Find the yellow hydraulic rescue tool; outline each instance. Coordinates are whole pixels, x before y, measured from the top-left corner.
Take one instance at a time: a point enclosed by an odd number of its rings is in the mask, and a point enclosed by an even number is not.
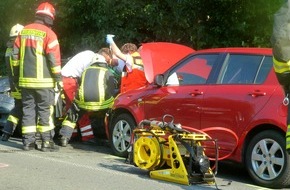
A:
[[[180,124],[173,124],[173,117],[170,115],[164,115],[163,121],[145,120],[141,121],[138,127],[133,131],[132,140],[133,147],[129,155],[129,159],[139,168],[150,171],[150,177],[153,178],[178,183],[188,185],[196,183],[204,183],[215,184],[215,175],[210,166],[210,162],[208,158],[204,153],[203,147],[201,145],[201,141],[210,141],[206,134],[202,134],[192,133],[182,129]],[[171,122],[164,122],[170,118]],[[216,168],[217,166],[217,158],[216,160]],[[217,148],[216,142],[214,143]]]

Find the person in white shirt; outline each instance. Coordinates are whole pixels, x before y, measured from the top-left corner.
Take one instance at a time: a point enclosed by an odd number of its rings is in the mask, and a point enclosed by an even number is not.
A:
[[[75,94],[78,88],[78,84],[77,81],[81,76],[84,70],[89,66],[90,66],[92,58],[95,56],[95,52],[94,52],[90,50],[86,50],[79,53],[74,56],[65,64],[61,70],[61,74],[63,78],[63,87],[65,98],[66,106],[65,106],[67,111],[70,107],[73,100],[74,100]]]
[[[91,65],[91,61],[96,54],[96,53],[90,50],[87,50],[80,52],[75,55],[71,58],[69,60],[62,68],[61,72],[63,83],[63,90],[65,98],[65,113],[63,113],[63,115],[69,110],[72,105],[73,100],[74,102],[75,95],[77,91],[79,86],[78,81],[80,78],[84,70]],[[80,129],[81,134],[83,140],[88,139],[94,138],[93,129],[90,127],[92,126],[88,126],[85,128]],[[78,136],[77,128],[75,128],[73,135],[74,137]]]
[[[79,88],[76,93],[76,96],[73,103],[66,116],[59,133],[61,137],[60,138],[60,146],[66,147],[71,139],[74,130],[77,124],[81,134],[81,142],[94,143],[95,140],[92,128],[91,119],[96,119],[101,122],[105,116],[105,115],[108,110],[112,105],[114,100],[115,91],[114,84],[114,77],[113,73],[109,69],[108,64],[105,59],[105,57],[99,54],[97,54],[91,61],[92,64],[87,68],[86,68],[81,77],[79,84]],[[100,123],[96,124],[99,126]]]

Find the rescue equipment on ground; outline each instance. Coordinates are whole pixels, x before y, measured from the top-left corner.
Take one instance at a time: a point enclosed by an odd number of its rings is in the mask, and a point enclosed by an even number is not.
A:
[[[173,124],[174,118],[170,115],[163,115],[163,121],[149,120],[145,120],[141,121],[138,127],[133,130],[131,145],[129,149],[129,161],[139,168],[150,171],[150,177],[153,178],[187,185],[199,183],[204,183],[215,184],[215,177],[217,170],[218,155],[216,155],[215,164],[215,172],[210,166],[210,161],[206,155],[201,142],[209,141],[213,141],[216,150],[216,154],[218,154],[216,141],[208,138],[207,134],[197,133],[193,133],[182,129],[181,124]],[[171,122],[164,122],[168,120]]]

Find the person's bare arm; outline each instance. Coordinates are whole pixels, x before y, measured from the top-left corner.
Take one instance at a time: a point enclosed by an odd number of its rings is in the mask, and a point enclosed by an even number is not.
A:
[[[119,58],[126,62],[126,55],[122,53],[118,47],[115,43],[116,42],[112,42],[110,45],[111,49],[112,49],[113,53],[114,54]]]

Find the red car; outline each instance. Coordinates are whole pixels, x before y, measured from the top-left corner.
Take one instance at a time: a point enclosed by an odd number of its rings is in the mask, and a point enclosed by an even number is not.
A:
[[[145,67],[146,76],[150,84],[143,88],[131,91],[118,95],[111,110],[107,117],[108,124],[106,130],[114,154],[123,157],[127,156],[127,150],[130,145],[130,138],[132,131],[141,120],[146,119],[161,120],[165,114],[173,115],[175,123],[180,123],[186,130],[193,131],[199,130],[206,133],[218,142],[220,160],[226,159],[244,164],[253,180],[259,185],[274,188],[280,188],[290,185],[290,167],[289,156],[285,150],[285,139],[287,106],[283,105],[284,94],[272,68],[272,50],[268,48],[220,48],[195,51],[184,46],[167,43],[149,43],[143,45],[141,54]],[[212,151],[208,151],[210,156]]]

